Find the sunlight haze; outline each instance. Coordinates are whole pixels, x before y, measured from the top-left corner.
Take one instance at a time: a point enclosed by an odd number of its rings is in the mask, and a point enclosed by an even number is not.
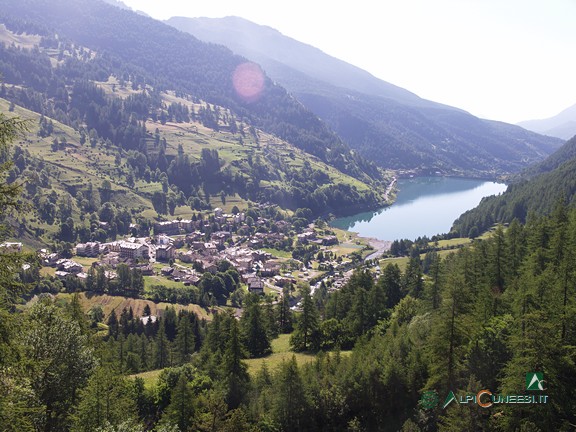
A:
[[[443,0],[431,2],[425,0],[383,1],[376,10],[372,2],[305,2],[298,0],[291,2],[238,1],[194,2],[143,0],[124,0],[133,9],[143,11],[155,18],[164,20],[173,16],[210,17],[238,16],[276,29],[288,36],[321,49],[327,53],[364,69],[378,77],[415,93],[424,98],[462,108],[480,117],[512,122],[553,116],[576,102],[576,58],[572,55],[576,42],[576,29],[573,25],[576,14],[576,2],[572,0],[530,1],[509,0],[505,1]]]

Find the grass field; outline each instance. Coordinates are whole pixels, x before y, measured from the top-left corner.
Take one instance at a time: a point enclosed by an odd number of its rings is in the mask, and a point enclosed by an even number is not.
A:
[[[163,370],[164,369],[157,369],[159,370],[155,370],[144,372],[137,374],[132,375],[130,376],[134,378],[137,377],[141,378],[144,380],[144,384],[146,388],[153,388],[156,384],[160,375]]]
[[[198,305],[191,304],[186,305],[163,303],[155,303],[151,301],[142,299],[137,299],[119,296],[101,295],[86,293],[80,293],[80,301],[83,308],[86,311],[97,305],[101,306],[105,315],[105,320],[114,310],[118,316],[123,309],[132,307],[133,311],[136,316],[142,316],[146,304],[150,307],[152,315],[162,315],[162,311],[169,307],[174,307],[176,311],[185,310],[195,313],[200,319],[212,320],[212,313]],[[72,294],[65,293],[61,293],[56,296],[57,299],[66,301],[70,300]]]
[[[314,360],[315,356],[311,354],[297,353],[290,351],[290,334],[282,334],[271,342],[272,350],[272,354],[262,358],[244,360],[248,366],[248,370],[251,375],[255,375],[260,370],[265,363],[271,372],[275,370],[283,361],[288,361],[294,356],[298,364],[301,365]]]
[[[317,357],[313,354],[301,353],[295,353],[290,350],[290,334],[283,334],[271,341],[272,353],[264,358],[252,359],[248,359],[244,360],[248,367],[249,375],[254,376],[265,364],[270,372],[274,372],[284,361],[289,361],[294,356],[299,366],[313,361]],[[148,388],[154,387],[163,369],[134,374],[132,377],[139,377],[144,379],[145,386]],[[341,351],[341,356],[348,356],[352,351]]]

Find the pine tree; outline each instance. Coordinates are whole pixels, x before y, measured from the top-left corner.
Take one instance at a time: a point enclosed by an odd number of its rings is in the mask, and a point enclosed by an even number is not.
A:
[[[251,357],[261,357],[271,352],[271,347],[260,305],[258,294],[251,294],[246,299],[244,312],[241,320],[242,336],[244,344]]]
[[[194,412],[194,404],[193,406],[194,395],[192,390],[189,386],[185,374],[181,373],[178,381],[171,394],[170,402],[162,419],[174,424],[177,424],[181,431],[188,431],[192,425]]]
[[[247,387],[249,382],[249,378],[246,364],[242,361],[243,355],[238,325],[236,319],[230,318],[230,332],[223,357],[222,372],[223,378],[227,389],[226,394],[226,399],[229,409],[233,409],[238,407],[242,401],[247,391]]]
[[[161,369],[169,366],[170,350],[169,342],[166,335],[166,327],[162,318],[156,337],[154,361],[154,365],[156,369]]]
[[[415,298],[421,298],[423,289],[422,270],[419,255],[411,257],[408,264],[404,277],[403,282],[404,293],[410,295]]]
[[[289,431],[294,431],[303,430],[307,422],[306,415],[308,408],[308,401],[305,393],[301,375],[299,371],[295,356],[292,356],[291,360],[282,363],[277,378],[275,389],[273,413],[275,420],[282,426],[282,430]]]
[[[290,344],[295,351],[304,351],[312,349],[318,349],[320,340],[318,340],[319,332],[318,312],[310,295],[310,288],[306,286],[301,289],[302,295],[302,311],[297,321],[295,330],[290,339]]]
[[[292,322],[292,312],[290,308],[290,289],[288,285],[285,285],[282,290],[282,295],[280,300],[277,305],[277,312],[276,312],[279,329],[280,332],[285,334],[287,333],[291,333],[293,329]]]
[[[388,264],[385,268],[377,283],[383,287],[386,295],[388,309],[392,309],[399,303],[402,298],[401,283],[401,272],[397,264]]]
[[[434,321],[433,331],[430,341],[430,348],[432,355],[430,386],[442,392],[458,388],[463,367],[463,351],[470,336],[469,327],[471,323],[467,314],[471,307],[470,292],[465,284],[462,270],[457,259],[459,255],[452,255],[445,262],[445,273],[443,277],[444,285],[442,291],[442,302]]]
[[[188,314],[181,314],[178,324],[175,345],[179,364],[186,363],[190,358],[190,354],[194,353],[195,339],[192,326]]]
[[[101,367],[90,378],[87,385],[80,393],[80,402],[77,410],[73,416],[74,422],[73,431],[84,432],[89,432],[97,430],[107,424],[118,425],[127,421],[135,422],[137,415],[135,402],[131,395],[132,391],[131,386],[127,379],[116,373],[113,369]]]

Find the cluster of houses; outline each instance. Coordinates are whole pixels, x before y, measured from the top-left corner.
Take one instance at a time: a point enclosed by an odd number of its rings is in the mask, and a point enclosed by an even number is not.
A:
[[[169,235],[178,235],[190,233],[198,230],[202,230],[204,226],[208,224],[208,222],[204,220],[173,220],[167,221],[156,222],[154,225],[154,232]],[[216,208],[214,211],[214,222],[218,223],[221,226],[230,228],[233,225],[239,225],[244,223],[246,218],[245,213],[231,214],[225,214],[221,208]]]
[[[199,282],[202,271],[216,273],[219,261],[228,260],[239,273],[251,292],[263,293],[265,284],[280,286],[296,281],[288,274],[282,275],[282,263],[260,248],[291,241],[290,232],[293,228],[289,222],[283,220],[275,221],[271,225],[269,220],[261,218],[253,221],[256,227],[261,226],[272,227],[272,229],[257,229],[253,235],[245,236],[234,234],[240,228],[246,225],[245,213],[227,214],[217,207],[209,221],[205,219],[193,220],[173,220],[154,223],[154,230],[156,234],[153,238],[130,238],[106,243],[90,242],[77,244],[75,250],[77,256],[99,259],[92,266],[104,266],[110,279],[115,277],[115,269],[121,263],[127,264],[130,268],[139,268],[144,275],[154,275],[152,263],[157,262],[168,263],[159,273],[165,277],[189,285],[195,285]],[[82,265],[70,259],[62,259],[57,255],[44,251],[42,258],[45,265],[56,267],[56,276],[63,279],[71,275],[81,278],[87,278]],[[338,237],[331,235],[319,237],[312,227],[296,235],[297,244],[316,244],[322,246],[338,245]],[[0,244],[0,251],[7,250],[19,247],[11,244]],[[176,260],[193,266],[177,265]],[[212,232],[216,224],[217,231]],[[263,278],[269,278],[267,283]]]
[[[133,238],[125,241],[117,241],[101,244],[98,242],[81,243],[76,245],[76,255],[84,257],[97,257],[101,254],[106,254],[112,252],[119,253],[120,258],[134,260],[145,259],[149,259],[150,255],[149,246],[144,241],[138,242]]]
[[[301,233],[296,236],[298,243],[303,244],[310,244],[308,243],[316,244],[322,246],[327,246],[336,245],[339,243],[337,237],[333,235],[323,237],[319,239],[316,233],[313,229],[308,229]]]

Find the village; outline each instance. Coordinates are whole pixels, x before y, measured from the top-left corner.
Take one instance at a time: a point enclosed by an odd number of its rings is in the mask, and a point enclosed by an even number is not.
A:
[[[300,283],[310,284],[312,292],[323,284],[330,290],[338,289],[348,280],[354,259],[358,261],[361,251],[369,252],[369,247],[357,240],[353,243],[346,232],[340,232],[341,242],[333,229],[324,223],[293,224],[286,220],[271,220],[264,217],[250,218],[243,212],[227,214],[217,207],[208,217],[195,220],[180,219],[156,222],[149,236],[137,237],[128,237],[105,243],[91,242],[76,244],[73,251],[74,256],[67,258],[46,250],[40,251],[43,266],[53,268],[53,275],[65,284],[72,279],[86,281],[91,267],[102,268],[108,281],[116,281],[118,277],[117,267],[122,264],[133,270],[139,270],[147,283],[171,286],[197,286],[205,272],[216,274],[220,262],[227,261],[238,273],[248,293],[270,294],[277,300],[284,286],[296,287]]]

